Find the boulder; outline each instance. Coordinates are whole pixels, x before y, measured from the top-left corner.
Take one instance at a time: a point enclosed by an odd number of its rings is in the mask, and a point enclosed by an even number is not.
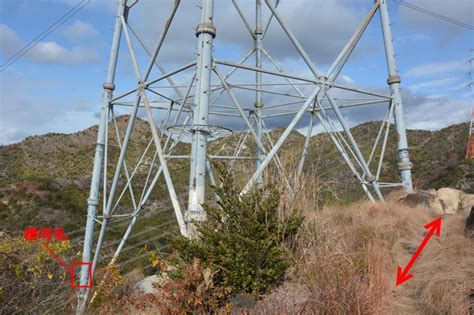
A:
[[[161,287],[166,281],[170,279],[169,276],[169,272],[175,270],[175,266],[167,266],[166,270],[165,270],[159,274],[150,276],[147,277],[135,284],[135,289],[136,289],[146,294],[151,292],[151,294],[155,293],[155,288],[157,287]]]
[[[463,192],[462,191],[460,196],[461,202],[461,206],[463,210],[466,214],[470,214],[468,213],[472,212],[471,208],[474,207],[474,194],[467,194]]]
[[[474,206],[473,206],[470,211],[468,218],[466,219],[465,228],[467,236],[471,238],[474,238]]]
[[[162,275],[153,275],[147,277],[140,281],[135,285],[135,288],[142,292],[146,294],[151,294],[155,293],[155,287],[161,285],[168,279]]]
[[[133,286],[136,283],[140,281],[145,278],[144,274],[143,273],[142,268],[137,267],[131,271],[127,273],[123,276],[124,283],[127,285]]]
[[[441,188],[436,191],[434,189],[426,191],[420,190],[402,197],[402,202],[411,206],[420,206],[434,212],[436,215],[455,214],[458,212],[464,212],[467,216],[474,205],[474,194],[468,194],[463,192],[463,191],[451,188]]]
[[[436,197],[435,192],[434,190],[434,193],[429,191],[418,190],[418,191],[406,195],[400,200],[404,203],[412,207],[419,206],[424,207],[424,208],[428,207],[432,204]]]
[[[436,212],[440,210],[445,214],[456,214],[460,207],[461,199],[461,191],[456,189],[450,188],[440,188],[436,193],[436,198],[432,205],[433,210]]]

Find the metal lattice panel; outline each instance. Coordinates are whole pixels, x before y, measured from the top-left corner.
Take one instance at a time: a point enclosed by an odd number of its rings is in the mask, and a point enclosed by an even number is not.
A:
[[[141,1],[119,0],[117,15],[103,99],[88,209],[88,215],[84,241],[83,262],[92,262],[92,276],[99,262],[104,244],[117,246],[108,263],[114,264],[131,236],[135,225],[153,196],[160,178],[164,178],[168,197],[173,209],[181,234],[193,237],[194,221],[205,220],[205,212],[201,205],[205,203],[207,181],[215,185],[210,159],[224,159],[236,163],[243,160],[255,168],[241,192],[245,193],[263,180],[263,175],[271,162],[282,172],[284,167],[278,155],[279,150],[304,117],[309,120],[304,145],[299,157],[298,176],[302,174],[314,127],[318,124],[328,135],[370,201],[383,200],[381,188],[403,186],[408,193],[412,190],[411,172],[400,91],[400,78],[397,72],[388,9],[386,0],[376,1],[340,53],[325,73],[319,72],[278,9],[279,1],[255,0],[255,22],[251,23],[237,1],[231,1],[248,32],[252,49],[239,60],[226,60],[214,57],[214,43],[219,41],[219,16],[214,16],[214,0],[201,0],[200,22],[194,29],[197,44],[195,60],[181,65],[173,65],[173,70],[164,70],[159,53],[167,43],[167,37],[176,15],[183,3],[179,0],[169,1],[170,11],[151,50],[143,36],[133,25],[134,10],[141,5]],[[358,88],[341,83],[338,79],[341,72],[377,11],[379,11],[388,69],[388,81],[390,95]],[[342,112],[347,109],[363,108],[386,105],[386,112],[378,130],[369,156],[364,156]],[[270,23],[276,23],[288,41],[283,44],[293,45],[310,75],[298,75],[287,72],[284,65],[280,65],[266,48],[266,36]],[[397,150],[401,183],[380,183],[380,177],[392,121],[398,136]],[[177,190],[172,169],[168,165],[171,160],[182,160],[190,175],[186,201]],[[208,150],[208,142],[214,138],[229,136],[233,133],[241,135],[230,154],[214,154]],[[116,242],[103,243],[107,230],[119,220],[129,222],[122,237]],[[118,60],[129,60],[135,80],[115,80]],[[268,125],[273,119],[284,119],[288,122],[276,141],[270,138]],[[133,136],[137,128],[147,129],[145,145],[135,145]],[[79,297],[79,311],[83,311],[90,292],[89,288],[81,290]],[[241,156],[242,149],[251,140],[255,148],[252,156]],[[90,271],[85,265],[81,272],[81,285],[88,284]],[[182,142],[191,143],[191,153],[180,154]],[[128,120],[120,126],[116,118],[117,114],[126,112]],[[100,223],[93,259],[95,223]],[[229,5],[229,2],[216,1],[216,5]],[[255,61],[252,66],[247,63],[252,57]],[[118,148],[118,152],[110,149],[114,145]],[[167,6],[160,2],[160,9]],[[263,21],[264,11],[268,18]]]

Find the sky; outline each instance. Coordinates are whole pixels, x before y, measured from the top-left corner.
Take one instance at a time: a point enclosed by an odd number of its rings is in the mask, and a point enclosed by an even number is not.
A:
[[[15,143],[29,136],[54,132],[69,133],[79,131],[97,123],[112,38],[117,5],[115,0],[91,0],[84,8],[39,42],[21,58],[0,72],[0,145]],[[389,1],[397,63],[401,78],[406,124],[408,128],[433,130],[469,120],[471,110],[474,106],[471,92],[468,88],[470,67],[467,61],[474,56],[474,31],[421,13]],[[373,0],[282,0],[279,9],[283,17],[321,72],[327,69],[370,9]],[[0,0],[0,65],[4,63],[55,21],[82,0]],[[339,83],[387,94],[387,71],[379,18],[377,13],[340,76]],[[168,70],[194,61],[196,53],[196,40],[194,28],[199,22],[199,1],[183,0],[157,60]],[[217,30],[214,53],[216,58],[236,61],[242,58],[253,45],[243,24],[230,1],[215,0],[215,23]],[[148,46],[152,47],[158,37],[171,7],[172,0],[140,0],[130,13],[130,21]],[[287,72],[310,77],[308,69],[277,24],[273,20],[263,45]],[[404,1],[474,26],[474,0],[406,0]],[[136,81],[125,40],[122,40],[121,53],[116,75],[117,93],[130,89]],[[345,116],[351,125],[380,118],[384,111],[380,107],[373,109],[344,111]],[[254,5],[251,0],[238,0],[245,14],[252,22]],[[143,70],[147,60],[145,53],[135,41],[138,60]],[[190,71],[174,78],[177,84],[187,84],[191,75]],[[269,123],[270,128],[284,125],[289,119],[275,119]],[[232,78],[237,82],[248,79],[244,74],[237,74]],[[241,95],[245,104],[251,95]],[[268,9],[264,9],[264,22],[268,16]],[[159,75],[153,70],[151,77]]]

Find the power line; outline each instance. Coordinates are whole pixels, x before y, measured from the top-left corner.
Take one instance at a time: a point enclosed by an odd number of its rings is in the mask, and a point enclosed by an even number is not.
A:
[[[414,10],[428,15],[445,21],[468,29],[474,30],[474,26],[446,16],[437,13],[405,2],[402,0],[394,0],[395,3],[399,4]]]
[[[81,10],[93,0],[83,0],[80,2],[58,19],[52,24],[37,36],[25,46],[18,51],[4,63],[0,67],[0,72],[3,72],[5,70],[19,59],[28,52],[43,39],[53,32],[60,26]]]

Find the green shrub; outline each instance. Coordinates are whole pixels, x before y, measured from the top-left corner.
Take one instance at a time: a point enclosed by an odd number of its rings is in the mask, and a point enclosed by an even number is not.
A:
[[[292,253],[288,243],[296,233],[302,222],[302,217],[295,213],[283,215],[279,210],[279,202],[280,196],[275,188],[269,186],[257,189],[239,197],[239,191],[234,184],[233,177],[228,172],[223,172],[222,180],[223,184],[219,188],[215,188],[217,196],[219,196],[218,206],[204,206],[207,213],[207,220],[196,225],[199,237],[190,241],[181,237],[175,240],[174,244],[184,261],[190,262],[197,258],[216,272],[214,279],[215,283],[224,287],[231,287],[233,292],[244,291],[258,295],[266,292],[283,278],[286,270],[291,264]]]

